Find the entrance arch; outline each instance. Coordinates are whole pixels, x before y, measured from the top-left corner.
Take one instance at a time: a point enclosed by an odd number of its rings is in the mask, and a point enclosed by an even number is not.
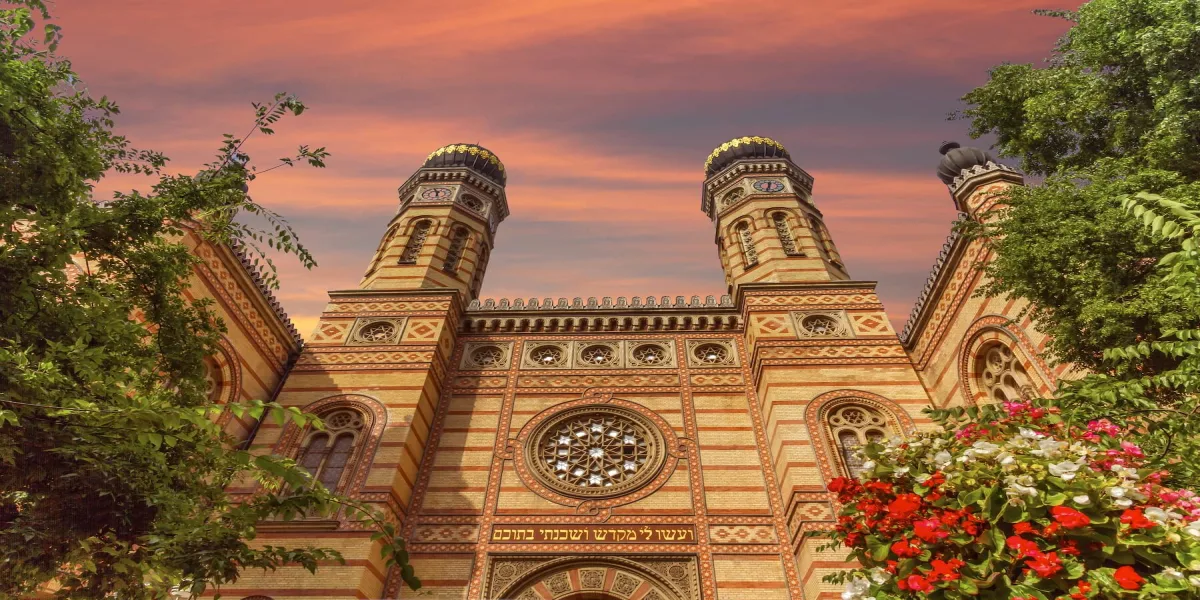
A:
[[[681,565],[673,565],[665,573],[659,573],[632,560],[616,557],[564,557],[542,565],[531,572],[517,578],[503,588],[496,598],[507,600],[690,600],[691,595],[682,589],[688,578],[687,569]],[[500,565],[497,570],[502,570],[507,565]],[[496,572],[502,578],[504,573]]]

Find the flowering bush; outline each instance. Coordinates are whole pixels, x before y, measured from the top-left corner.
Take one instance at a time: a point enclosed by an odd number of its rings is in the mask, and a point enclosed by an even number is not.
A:
[[[848,547],[863,567],[828,578],[846,585],[843,600],[925,597],[946,598],[980,597],[1006,600],[1112,598],[1200,598],[1200,496],[1161,485],[1167,473],[1144,466],[1149,463],[1139,446],[1123,439],[1123,430],[1104,419],[1081,426],[1068,426],[1053,406],[1038,402],[935,411],[943,430],[885,443],[871,443],[863,451],[867,459],[860,480],[840,478],[830,484],[842,505],[833,544]]]

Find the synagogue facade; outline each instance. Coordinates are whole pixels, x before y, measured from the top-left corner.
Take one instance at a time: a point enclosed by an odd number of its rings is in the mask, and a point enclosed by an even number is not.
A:
[[[376,504],[400,524],[424,591],[434,598],[477,600],[814,600],[838,598],[841,590],[820,580],[843,566],[844,551],[818,551],[838,509],[827,483],[862,469],[854,450],[865,443],[931,426],[921,410],[1049,394],[1063,372],[1037,358],[1047,339],[1021,318],[1020,300],[976,297],[988,251],[979,242],[951,235],[903,332],[892,329],[872,282],[856,280],[843,262],[813,193],[813,180],[774,139],[745,136],[720,145],[707,160],[700,208],[712,221],[715,245],[728,287],[722,296],[482,300],[478,296],[492,249],[509,211],[504,164],[480,145],[456,144],[439,149],[399,188],[398,206],[356,290],[334,290],[313,334],[301,343],[284,314],[233,251],[195,243],[206,264],[196,275],[194,294],[216,298],[230,331],[212,370],[213,401],[267,397],[323,417],[322,431],[236,421],[228,427],[255,451],[292,457],[330,489]],[[221,593],[230,598],[412,598],[380,558],[367,530],[340,514],[261,525],[262,543],[317,544],[341,550],[346,564],[322,564],[315,575],[295,566],[270,573],[249,572]],[[946,144],[938,171],[963,219],[978,218],[996,202],[995,192],[1023,183],[1021,175],[979,150]]]

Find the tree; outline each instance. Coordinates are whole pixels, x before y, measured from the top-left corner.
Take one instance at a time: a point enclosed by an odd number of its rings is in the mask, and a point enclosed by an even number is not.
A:
[[[1172,262],[1196,234],[1189,224],[1200,201],[1200,79],[1200,6],[1191,0],[1092,0],[1073,12],[1053,12],[1073,22],[1044,68],[1007,64],[991,70],[989,82],[965,95],[972,136],[994,135],[1000,155],[1017,158],[1028,173],[1045,178],[1040,185],[1014,188],[1004,194],[996,210],[966,228],[994,252],[995,260],[984,267],[990,281],[979,290],[983,295],[1024,297],[1036,327],[1050,335],[1049,358],[1073,364],[1094,375],[1061,384],[1057,400],[1065,412],[1080,418],[1108,418],[1130,425],[1156,466],[1170,466],[1171,484],[1200,489],[1200,406],[1190,334],[1200,328],[1200,308],[1194,287],[1181,286],[1179,265]]]
[[[1074,21],[1044,69],[1027,64],[1006,64],[992,69],[987,83],[963,97],[970,107],[961,114],[971,120],[971,136],[994,135],[1000,155],[1017,158],[1026,173],[1045,177],[1044,185],[1014,189],[1005,199],[1008,206],[983,233],[998,258],[987,270],[993,281],[982,293],[1018,295],[1032,302],[1031,315],[1053,339],[1049,348],[1055,358],[1097,371],[1113,368],[1102,359],[1104,349],[1157,339],[1163,330],[1198,324],[1200,316],[1165,302],[1157,259],[1168,251],[1162,240],[1156,240],[1123,215],[1120,196],[1145,191],[1196,207],[1200,202],[1200,86],[1200,6],[1191,0],[1092,0],[1073,13],[1045,11]],[[1151,361],[1141,368],[1166,369],[1170,364]]]
[[[284,220],[247,196],[248,182],[269,169],[300,163],[323,167],[326,150],[305,148],[271,168],[258,171],[243,147],[247,137],[226,136],[215,160],[194,176],[165,174],[166,156],[137,149],[111,131],[119,108],[106,98],[94,99],[81,89],[69,62],[53,54],[61,32],[46,24],[42,43],[33,39],[36,23],[50,20],[40,0],[0,5],[0,304],[0,595],[24,596],[52,581],[60,598],[161,598],[173,589],[194,593],[237,579],[243,569],[299,564],[313,571],[320,560],[341,559],[335,551],[316,547],[256,547],[255,524],[267,518],[293,518],[316,511],[349,510],[372,522],[388,564],[398,566],[411,588],[419,587],[395,527],[371,508],[331,494],[288,459],[253,455],[237,447],[213,422],[220,408],[207,404],[203,366],[224,329],[209,303],[185,299],[186,280],[197,260],[179,240],[185,225],[195,228],[212,244],[247,244],[263,262],[274,285],[274,269],[264,249],[296,255],[306,267],[314,261]],[[155,179],[150,192],[117,193],[110,201],[94,202],[92,188],[108,172],[139,173]],[[271,103],[255,104],[254,134],[269,135],[281,117],[303,113],[303,102],[281,93]],[[322,426],[297,410],[261,402],[228,407],[235,411]],[[242,503],[232,503],[225,486],[243,477],[263,482],[264,493]]]

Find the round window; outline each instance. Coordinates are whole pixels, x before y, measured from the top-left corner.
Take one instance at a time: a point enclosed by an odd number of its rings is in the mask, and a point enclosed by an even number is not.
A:
[[[627,493],[651,480],[660,472],[665,458],[663,437],[655,425],[636,412],[616,406],[585,406],[556,414],[537,427],[527,441],[526,463],[542,483],[563,494],[582,497],[609,497]]]
[[[590,365],[610,365],[616,362],[616,354],[611,346],[599,344],[584,347],[579,356],[583,364]]]
[[[730,356],[729,350],[724,344],[714,343],[706,343],[696,346],[693,350],[693,355],[699,362],[707,364],[724,364],[729,362]]]
[[[833,317],[828,315],[811,315],[806,317],[801,321],[801,325],[808,335],[820,337],[827,337],[839,335],[841,332],[841,323]]]
[[[545,345],[534,348],[530,353],[529,358],[535,364],[541,366],[559,366],[565,364],[565,355],[562,349],[557,346]]]
[[[638,364],[648,366],[656,366],[669,364],[668,356],[665,348],[658,344],[642,344],[634,347],[630,355],[633,361]]]
[[[503,349],[498,346],[492,346],[490,345],[477,348],[471,352],[470,357],[471,362],[476,366],[483,368],[499,367],[503,365],[505,357],[505,353]]]
[[[358,333],[359,340],[370,342],[383,342],[391,340],[396,335],[396,324],[385,321],[380,321],[363,326]]]

